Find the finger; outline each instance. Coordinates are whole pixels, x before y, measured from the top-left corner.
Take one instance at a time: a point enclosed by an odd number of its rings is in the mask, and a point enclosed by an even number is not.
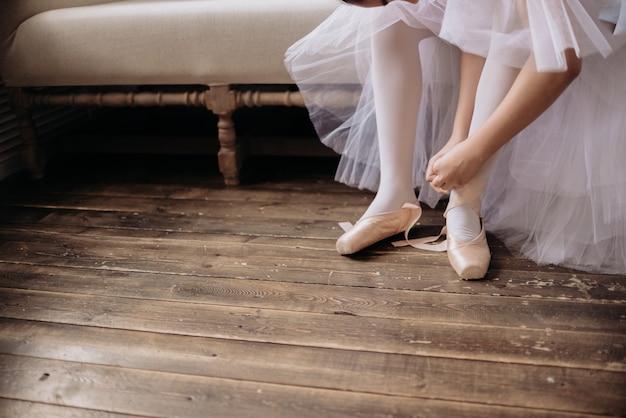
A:
[[[449,193],[450,188],[444,179],[440,175],[436,175],[431,182],[431,184],[435,190],[439,193],[445,193],[445,194]]]
[[[440,194],[449,194],[449,190],[445,190],[439,187],[436,187],[431,184],[431,188],[436,192]]]
[[[427,180],[425,181],[431,182],[434,178],[436,175],[436,174],[433,170],[433,163],[431,159],[428,164],[427,166],[425,179]]]
[[[431,183],[434,187],[438,187],[438,188],[442,187],[445,183],[445,182],[440,175],[437,175],[432,179]]]
[[[437,174],[435,169],[435,165],[440,158],[441,157],[438,153],[431,157],[427,165],[426,174],[427,181],[432,181],[432,180]]]

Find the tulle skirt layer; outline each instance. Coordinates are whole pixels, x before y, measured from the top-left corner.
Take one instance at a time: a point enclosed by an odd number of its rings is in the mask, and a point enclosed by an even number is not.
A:
[[[606,57],[622,47],[626,42],[626,5],[620,0],[457,0],[449,1],[439,36],[465,51],[483,56],[489,55],[502,64],[520,68],[533,52],[539,71],[562,71],[566,70],[565,49],[574,49],[580,58],[596,54]]]
[[[626,31],[626,7],[620,0],[542,1],[493,0],[481,1],[457,0],[448,4],[440,35],[464,51],[482,55],[503,65],[521,67],[533,52],[538,71],[561,71],[566,69],[564,50],[571,48],[584,60],[581,74],[559,99],[539,118],[504,148],[490,181],[482,206],[487,229],[501,239],[512,252],[543,264],[555,264],[592,272],[626,274],[626,136]]]
[[[434,34],[420,43],[419,52],[422,59],[423,85],[415,148],[414,183],[419,190],[421,201],[433,207],[441,197],[424,180],[427,161],[449,139],[458,92],[458,48],[516,67],[522,66],[531,52],[535,54],[539,70],[563,70],[563,50],[573,47],[583,59],[582,74],[547,111],[503,149],[483,200],[483,214],[488,230],[502,240],[512,252],[529,258],[540,264],[554,264],[601,273],[626,274],[626,47],[626,24],[620,1],[610,0],[551,1],[487,0],[481,2],[457,0],[448,2],[420,0],[418,4],[396,1],[383,8],[366,9],[343,5],[318,28],[287,50],[286,65],[303,94],[312,121],[322,141],[341,155],[336,179],[351,186],[376,191],[380,177],[376,126],[371,81],[371,37],[399,21]]]
[[[626,117],[626,49],[621,49],[605,59],[598,55],[590,56],[583,60],[583,69],[581,75],[550,109],[505,147],[500,157],[483,201],[483,210],[488,229],[504,242],[514,253],[525,256],[543,264],[556,264],[592,272],[626,274]]]
[[[310,117],[322,142],[341,155],[336,180],[351,186],[374,191],[378,188],[380,174],[376,118],[371,81],[371,41],[375,34],[400,22],[418,30],[428,31],[431,36],[421,42],[418,51],[422,57],[423,89],[420,111],[415,117],[418,128],[415,147],[414,186],[421,190],[421,200],[435,206],[440,196],[424,184],[425,169],[430,155],[442,147],[449,138],[458,94],[459,50],[435,36],[440,30],[445,8],[445,0],[421,0],[417,5],[402,1],[392,2],[388,6],[371,9],[342,5],[321,25],[287,50],[285,63],[303,95]]]

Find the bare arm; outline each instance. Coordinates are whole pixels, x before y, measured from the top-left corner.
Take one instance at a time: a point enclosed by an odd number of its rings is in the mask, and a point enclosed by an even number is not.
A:
[[[445,185],[445,189],[464,185],[477,173],[480,168],[491,156],[544,112],[563,92],[579,74],[582,61],[575,54],[574,50],[566,50],[568,68],[565,72],[537,72],[534,57],[530,57],[520,72],[504,99],[484,124],[466,140],[460,143],[456,147],[434,162],[432,169],[435,175],[430,180],[435,188]]]
[[[485,61],[483,57],[463,52],[461,52],[460,63],[460,86],[459,95],[451,137],[445,146],[431,158],[428,165],[426,175],[426,180],[430,182],[435,175],[432,169],[433,164],[456,145],[468,137],[471,122],[474,110],[474,106],[477,89],[480,78]]]
[[[451,138],[462,140],[466,139],[468,135],[473,114],[476,94],[478,85],[485,60],[483,57],[462,52],[460,59],[460,88],[454,123]]]

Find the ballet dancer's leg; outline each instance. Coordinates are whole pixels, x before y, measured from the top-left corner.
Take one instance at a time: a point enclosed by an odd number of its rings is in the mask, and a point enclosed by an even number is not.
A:
[[[482,198],[497,158],[497,153],[485,163],[474,178],[463,186],[451,189],[450,200],[446,214],[448,231],[464,242],[468,242],[477,237],[481,231],[481,223],[479,217]],[[502,65],[489,58],[483,69],[478,86],[469,133],[471,137],[488,119],[499,105],[510,89],[519,73],[518,69]]]
[[[380,159],[380,183],[375,197],[357,224],[339,238],[336,247],[341,255],[352,254],[374,243],[403,231],[407,232],[417,221],[421,213],[415,194],[413,179],[414,154],[417,120],[422,88],[421,64],[419,54],[419,42],[426,37],[433,36],[432,32],[407,26],[404,22],[398,22],[374,35],[372,42],[372,79],[378,134],[378,140]]]
[[[374,199],[361,218],[365,218],[385,212],[397,210],[406,202],[416,202],[413,178],[414,158],[417,119],[422,89],[422,76],[418,45],[424,38],[434,36],[429,30],[412,28],[401,22],[399,22],[375,35],[372,42],[372,79],[377,123],[380,160],[380,184]]]
[[[451,193],[451,202],[465,202],[475,209],[479,208],[481,199],[501,147],[540,115],[556,100],[579,73],[581,61],[575,55],[574,50],[567,50],[566,55],[568,62],[568,71],[560,73],[538,73],[535,69],[536,65],[532,55],[521,71],[497,63],[490,59],[487,60],[478,88],[468,143],[472,141],[472,147],[487,150],[486,153],[491,156],[474,177],[464,186],[454,188]],[[474,218],[472,229],[474,233],[465,234],[459,229],[459,237],[464,236],[466,241],[476,235],[476,222]],[[454,217],[450,205],[448,215]],[[456,220],[448,218],[454,226]]]
[[[476,175],[466,184],[451,190],[449,203],[445,214],[446,218],[448,258],[453,268],[462,279],[479,279],[484,277],[488,269],[490,261],[490,251],[487,244],[485,233],[480,217],[481,201],[499,152],[497,152],[484,164]],[[470,136],[485,122],[500,104],[518,75],[519,70],[496,63],[488,59],[484,67],[477,91],[472,121],[469,131]]]
[[[469,139],[461,146],[470,144],[490,156],[473,177],[466,183],[451,190],[450,200],[446,212],[448,232],[448,255],[452,265],[461,277],[470,279],[483,277],[487,270],[490,258],[485,237],[485,232],[479,218],[481,200],[501,149],[504,144],[532,122],[550,106],[576,77],[580,70],[580,61],[570,49],[567,53],[569,66],[568,71],[561,73],[538,73],[532,55],[522,70],[504,66],[488,59],[479,83]]]

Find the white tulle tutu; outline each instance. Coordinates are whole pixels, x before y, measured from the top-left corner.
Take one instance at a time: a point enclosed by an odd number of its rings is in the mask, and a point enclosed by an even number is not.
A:
[[[555,264],[593,272],[626,274],[626,47],[626,6],[620,0],[459,0],[449,1],[421,0],[416,4],[397,0],[384,7],[370,9],[341,5],[321,26],[287,50],[286,65],[303,94],[312,121],[322,141],[342,155],[335,179],[352,186],[375,191],[378,185],[379,169],[376,127],[370,73],[372,35],[399,21],[413,27],[429,29],[434,35],[420,43],[423,72],[423,94],[417,122],[414,180],[421,201],[433,207],[440,198],[423,179],[429,157],[444,145],[450,135],[458,90],[458,49],[484,56],[510,66],[521,67],[532,51],[540,71],[559,71],[565,68],[563,50],[573,47],[583,59],[583,69],[579,77],[550,109],[506,146],[500,156],[483,201],[483,214],[488,230],[502,240],[513,253],[527,257],[540,264]]]

